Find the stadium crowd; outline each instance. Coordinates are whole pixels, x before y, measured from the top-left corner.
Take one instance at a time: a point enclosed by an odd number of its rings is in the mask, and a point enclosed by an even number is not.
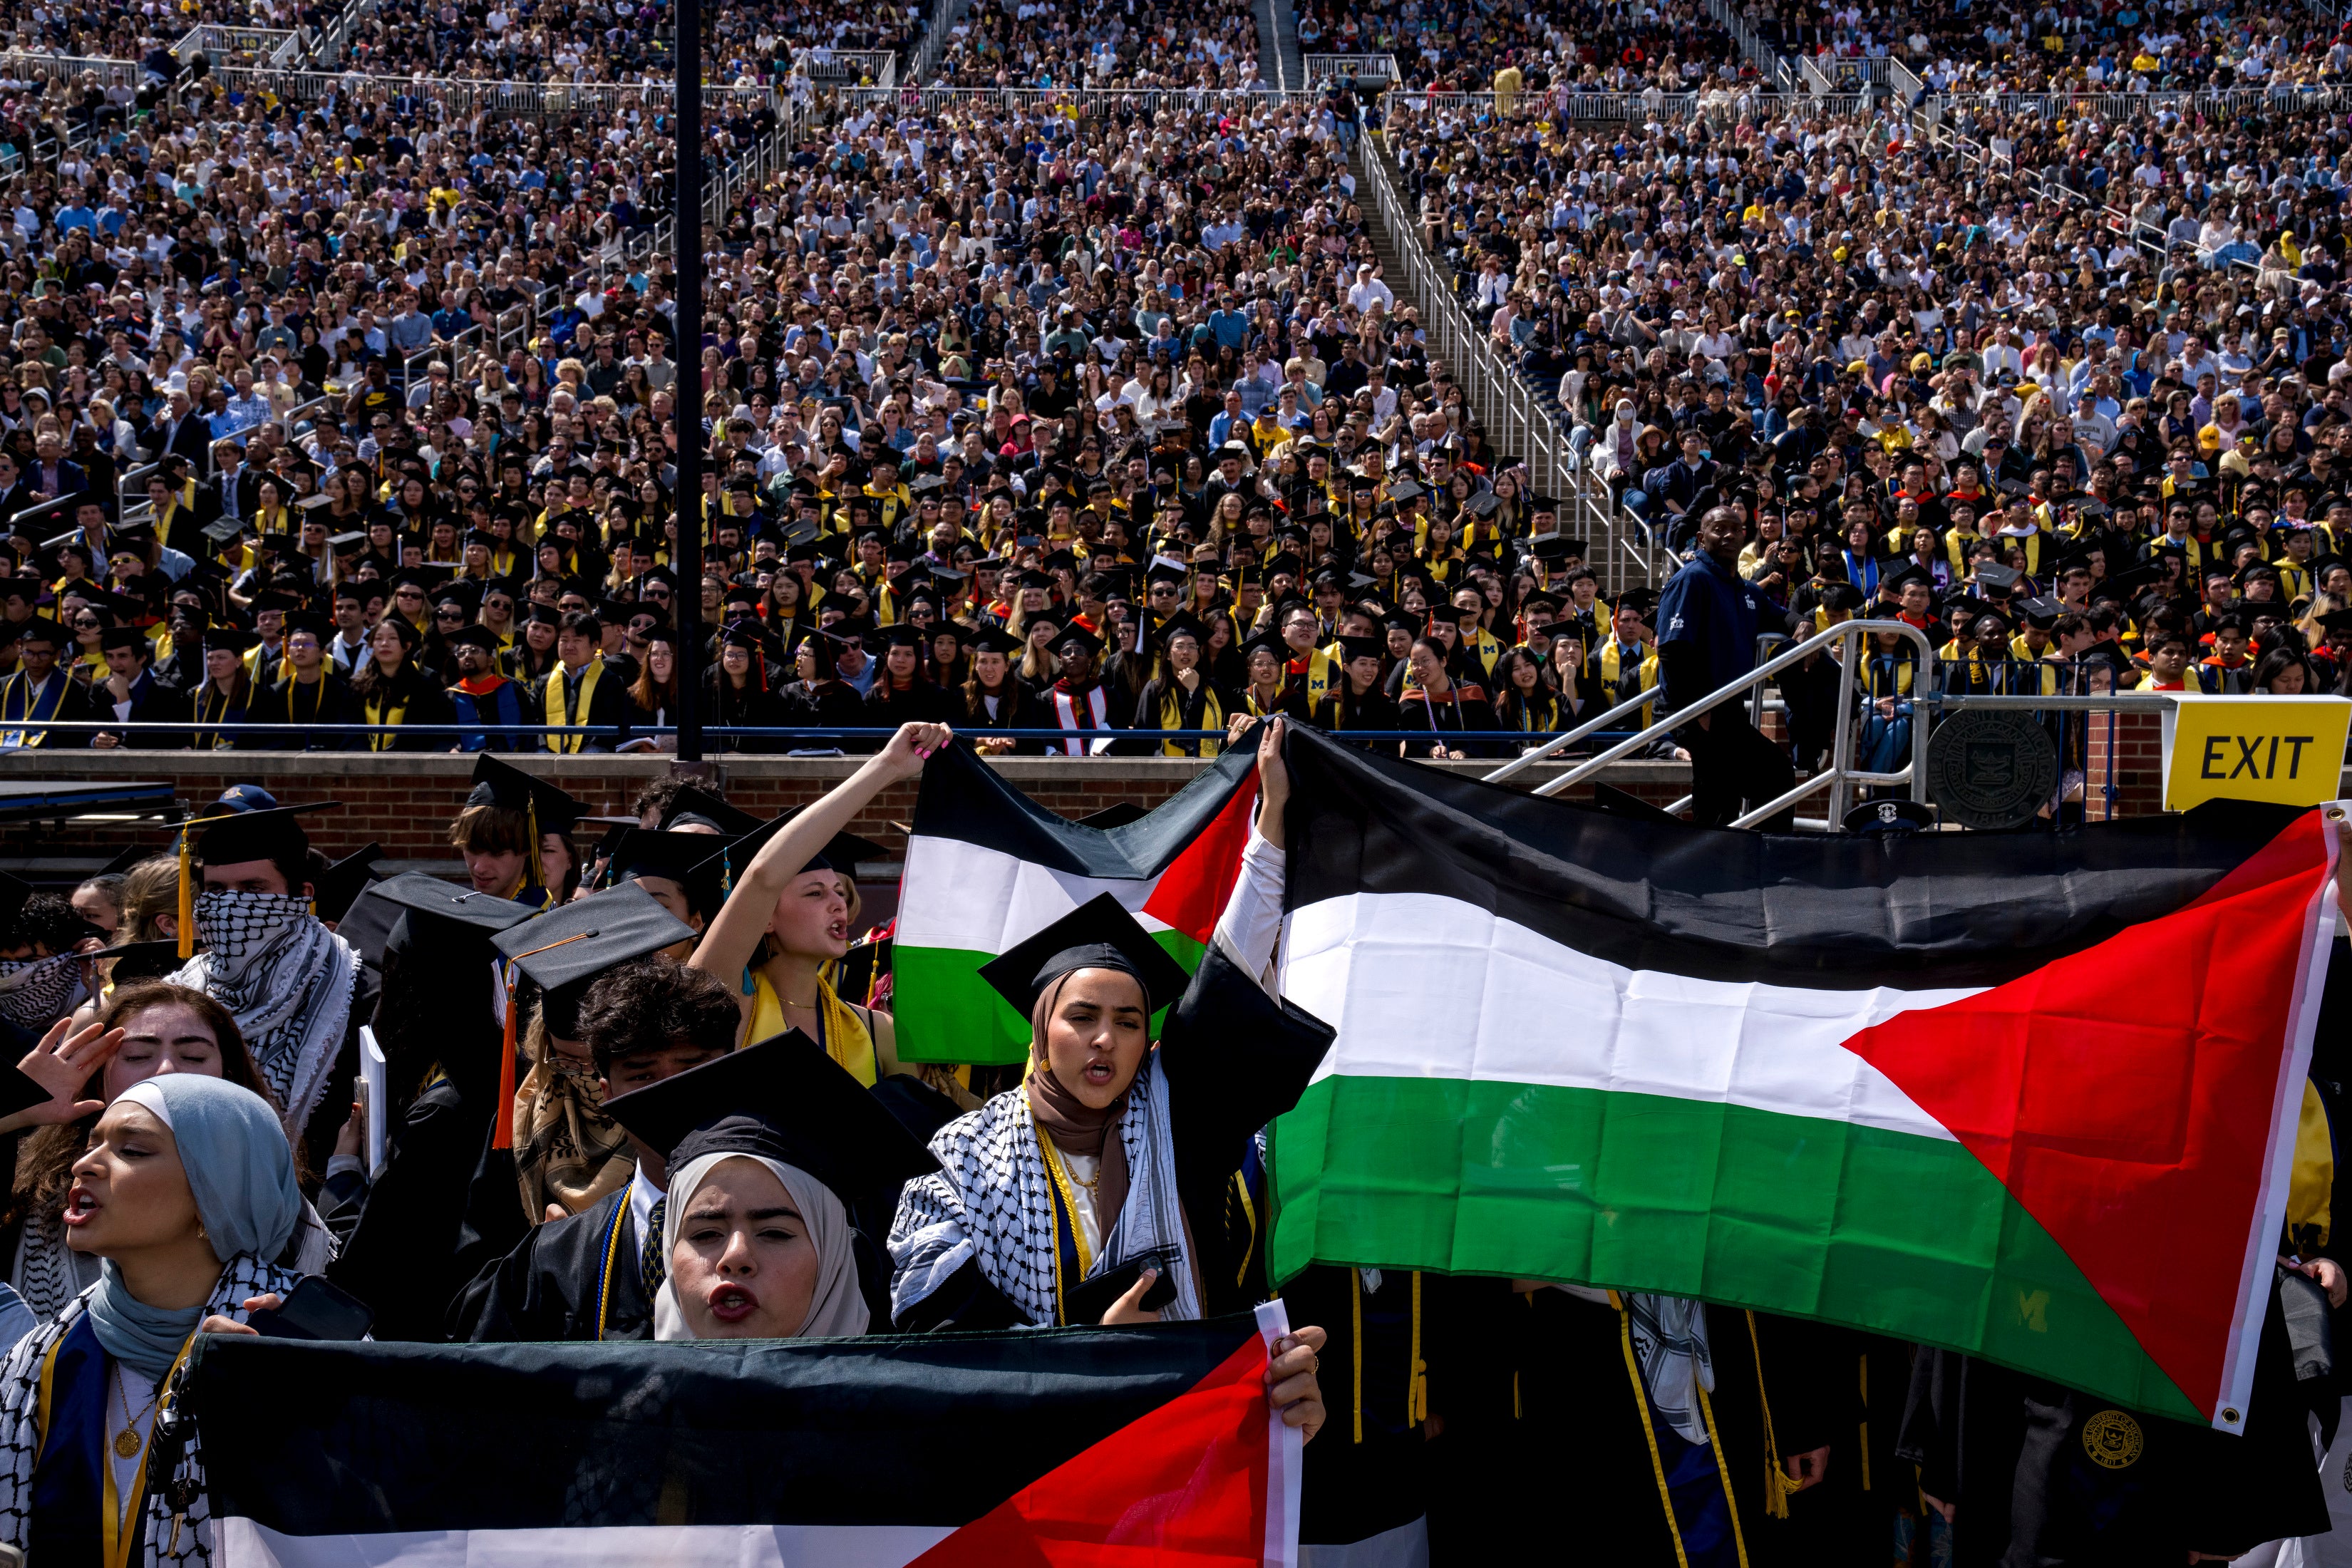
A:
[[[2343,37],[2341,20],[2315,8],[2231,4],[2208,6],[2127,3],[2112,5],[2057,5],[1948,8],[1762,2],[1739,8],[1759,35],[1785,54],[1814,56],[1835,82],[1840,60],[1892,59],[1903,62],[1935,92],[2173,92],[2342,83],[2352,68],[2352,44]]]
[[[1260,84],[1261,39],[1250,0],[1220,0],[1196,5],[1097,6],[1075,0],[977,0],[953,31],[940,67],[940,79],[957,85],[1040,89],[1086,87],[1240,89]]]

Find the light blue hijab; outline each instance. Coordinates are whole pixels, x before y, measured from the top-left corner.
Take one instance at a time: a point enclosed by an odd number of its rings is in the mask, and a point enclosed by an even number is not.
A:
[[[257,1094],[220,1079],[173,1072],[143,1080],[125,1090],[117,1101],[139,1104],[164,1122],[173,1133],[208,1244],[223,1264],[243,1254],[272,1261],[282,1252],[299,1220],[303,1203],[287,1139],[275,1110]],[[87,1307],[100,1342],[109,1353],[152,1380],[163,1378],[205,1313],[203,1305],[176,1310],[152,1307],[131,1296],[113,1261],[106,1260]]]

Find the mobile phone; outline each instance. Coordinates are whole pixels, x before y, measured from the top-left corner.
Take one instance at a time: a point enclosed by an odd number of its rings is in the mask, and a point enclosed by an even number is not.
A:
[[[257,1310],[248,1318],[248,1325],[264,1337],[317,1341],[354,1342],[365,1338],[373,1321],[370,1307],[321,1276],[306,1276],[287,1294],[278,1309]]]
[[[1123,1261],[1068,1290],[1066,1300],[1066,1315],[1070,1324],[1094,1324],[1131,1289],[1145,1269],[1157,1269],[1159,1278],[1139,1303],[1143,1310],[1159,1310],[1173,1301],[1175,1295],[1174,1269],[1181,1257],[1172,1249],[1154,1249]]]

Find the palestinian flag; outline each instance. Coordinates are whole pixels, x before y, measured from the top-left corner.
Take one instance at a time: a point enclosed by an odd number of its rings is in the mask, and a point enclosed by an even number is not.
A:
[[[1316,1262],[1528,1278],[1671,1294],[1828,1321],[1977,1354],[2152,1413],[2238,1427],[2251,1384],[2333,921],[2334,824],[2323,813],[2230,803],[2060,834],[1773,837],[1649,824],[1385,761],[1295,731],[1284,994],[1337,1028],[1332,1053],[1273,1138],[1271,1261],[1277,1279]]]
[[[199,1341],[188,1395],[207,1473],[211,1527],[223,1568],[346,1568],[351,1563],[660,1563],[668,1568],[1113,1568],[1150,1562],[1181,1568],[1247,1568],[1296,1562],[1300,1438],[1271,1413],[1264,1393],[1265,1336],[1286,1331],[1278,1304],[1248,1317],[1149,1328],[860,1340],[475,1345],[301,1343],[227,1335]]]
[[[901,1060],[994,1064],[1024,1060],[1030,1027],[979,975],[981,966],[1098,894],[1112,893],[1188,972],[1195,967],[1238,876],[1256,796],[1255,747],[1234,747],[1155,810],[1108,830],[1065,819],[1030,801],[960,741],[932,759],[924,772],[907,851],[893,954],[893,1017]]]

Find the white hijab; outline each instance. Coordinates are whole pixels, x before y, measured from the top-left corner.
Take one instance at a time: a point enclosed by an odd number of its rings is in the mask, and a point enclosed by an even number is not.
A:
[[[817,1279],[807,1315],[793,1337],[844,1337],[863,1335],[869,1326],[869,1312],[861,1289],[851,1241],[852,1226],[844,1206],[831,1189],[799,1168],[756,1154],[724,1151],[698,1157],[674,1175],[668,1186],[662,1238],[665,1258],[674,1258],[683,1218],[699,1184],[723,1162],[746,1159],[765,1168],[780,1181],[801,1215],[819,1257]],[[654,1302],[655,1340],[666,1342],[697,1338],[679,1304],[667,1269]]]

